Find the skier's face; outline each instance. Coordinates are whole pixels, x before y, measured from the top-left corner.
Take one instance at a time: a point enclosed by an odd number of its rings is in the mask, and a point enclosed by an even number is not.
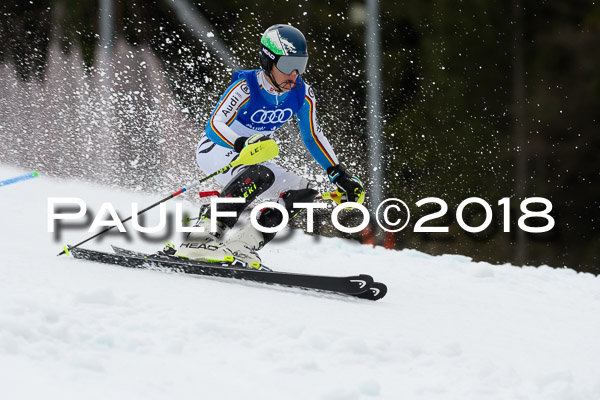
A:
[[[272,77],[282,90],[282,92],[286,92],[294,88],[296,80],[299,75],[297,70],[293,70],[290,74],[286,74],[282,72],[273,64],[272,71]]]

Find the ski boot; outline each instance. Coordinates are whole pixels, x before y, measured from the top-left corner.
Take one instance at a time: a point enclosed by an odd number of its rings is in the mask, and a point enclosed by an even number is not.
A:
[[[202,216],[194,227],[203,228],[204,232],[191,232],[174,254],[174,256],[194,260],[213,262],[230,261],[230,253],[225,250],[221,241],[223,237],[229,229],[226,225],[217,220],[216,223],[216,231],[210,232],[211,219]]]
[[[244,225],[240,229],[233,233],[232,237],[224,244],[225,250],[234,258],[245,262],[249,268],[260,270],[270,270],[263,265],[260,257],[256,251],[264,246],[264,242],[263,233],[259,231],[248,222]]]

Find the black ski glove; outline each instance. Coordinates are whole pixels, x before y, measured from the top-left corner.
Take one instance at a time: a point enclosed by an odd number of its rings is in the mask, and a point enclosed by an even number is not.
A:
[[[243,150],[242,149],[248,145],[263,141],[269,140],[271,138],[270,137],[266,135],[261,133],[257,133],[249,137],[240,137],[234,141],[234,150],[238,153],[239,153]]]
[[[338,164],[327,169],[327,171],[330,181],[335,184],[342,195],[340,200],[343,202],[355,202],[362,204],[365,196],[364,189],[361,181],[342,165]]]

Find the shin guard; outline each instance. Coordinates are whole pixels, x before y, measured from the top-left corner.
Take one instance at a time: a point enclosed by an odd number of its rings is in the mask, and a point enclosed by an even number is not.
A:
[[[259,165],[252,165],[244,169],[229,182],[222,191],[219,197],[225,197],[246,198],[246,203],[231,203],[218,205],[218,211],[236,211],[237,217],[219,217],[218,220],[230,228],[234,226],[243,210],[261,194],[272,186],[275,180],[275,175],[269,168]],[[206,217],[210,217],[210,210],[208,210]]]

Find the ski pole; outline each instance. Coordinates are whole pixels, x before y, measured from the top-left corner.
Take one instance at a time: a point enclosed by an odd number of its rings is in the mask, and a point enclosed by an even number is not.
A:
[[[252,165],[264,162],[270,160],[279,154],[279,148],[273,139],[255,143],[244,148],[240,153],[239,157],[226,166],[203,178],[198,181],[191,182],[179,190],[160,200],[138,212],[139,215],[157,206],[162,203],[175,197],[183,193],[220,174],[224,173],[237,166],[242,165]],[[64,246],[62,251],[57,256],[68,254],[69,250],[76,248],[85,243],[113,229],[115,224],[90,237],[72,246]],[[133,215],[121,221],[126,222],[132,219]]]
[[[0,186],[4,186],[21,181],[26,180],[37,177],[40,175],[36,172],[32,172],[27,174],[8,179],[1,181],[0,182]]]

